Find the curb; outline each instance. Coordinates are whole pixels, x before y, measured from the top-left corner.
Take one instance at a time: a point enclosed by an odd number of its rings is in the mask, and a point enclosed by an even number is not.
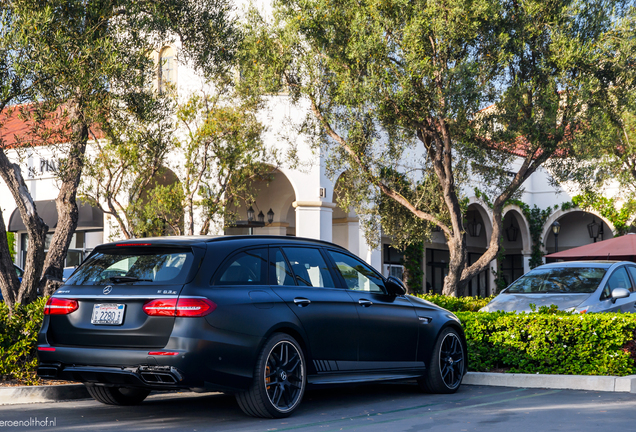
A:
[[[636,375],[632,375],[623,377],[611,376],[564,375],[502,373],[468,372],[464,377],[462,384],[469,385],[503,386],[508,387],[583,390],[614,392],[621,392],[636,393]]]
[[[23,386],[0,388],[0,405],[7,405],[31,403],[53,402],[67,400],[86,399],[91,397],[83,384],[62,384],[63,385],[27,386]]]

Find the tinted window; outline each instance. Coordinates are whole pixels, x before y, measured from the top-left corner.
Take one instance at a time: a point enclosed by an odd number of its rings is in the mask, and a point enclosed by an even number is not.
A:
[[[319,250],[311,248],[285,247],[283,250],[290,264],[297,283],[300,286],[325,287],[335,287],[327,266]]]
[[[240,252],[224,263],[224,264],[215,275],[213,285],[267,285],[267,249],[263,248]]]
[[[122,247],[121,249],[98,251],[79,267],[75,274],[66,281],[66,285],[101,285],[114,283],[165,284],[177,284],[184,283],[194,258],[191,250],[185,249],[146,247],[126,248]]]
[[[606,272],[606,269],[600,268],[551,267],[547,268],[539,268],[532,270],[509,286],[505,293],[551,293],[555,292],[576,293],[592,293],[597,289],[599,284]]]
[[[292,286],[296,285],[294,281],[293,275],[289,267],[287,262],[280,249],[276,248],[277,249],[272,249],[273,253],[271,265],[272,266],[272,270],[270,274],[271,281],[270,284],[282,286],[283,285]]]
[[[612,291],[617,288],[623,288],[632,291],[632,286],[627,273],[625,267],[620,267],[611,274],[605,287],[602,296],[603,298],[611,296]]]
[[[380,276],[379,276],[365,264],[347,255],[333,251],[328,251],[335,262],[338,269],[345,281],[347,288],[353,290],[370,292],[385,293],[384,284]]]
[[[19,268],[16,266],[14,266],[14,267],[16,271],[18,279],[19,278],[23,277],[23,271]]]

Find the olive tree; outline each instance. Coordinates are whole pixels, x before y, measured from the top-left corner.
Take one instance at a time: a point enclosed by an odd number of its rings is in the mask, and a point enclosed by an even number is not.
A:
[[[308,107],[308,115],[299,130],[330,151],[333,171],[347,170],[348,196],[344,203],[356,204],[358,213],[378,216],[386,233],[408,241],[419,241],[436,225],[444,233],[450,254],[449,271],[444,283],[444,294],[461,295],[469,280],[488,267],[500,249],[503,208],[534,172],[566,154],[575,159],[574,144],[585,137],[608,96],[615,104],[604,108],[616,110],[622,102],[616,94],[634,88],[632,79],[624,79],[618,87],[616,77],[627,70],[609,59],[615,58],[617,40],[632,37],[633,1],[457,0],[277,0],[271,15],[261,14],[253,7],[247,20],[242,73],[248,83],[276,92],[284,88],[299,107]],[[469,178],[477,181],[482,199],[492,205],[493,227],[487,250],[472,266],[468,263],[464,213],[469,184],[461,182]],[[623,53],[625,59],[633,59],[633,52]],[[377,231],[377,223],[366,224]]]
[[[83,169],[88,141],[100,136],[117,111],[123,111],[133,118],[142,115],[148,100],[154,98],[151,82],[157,69],[148,54],[162,44],[177,40],[181,43],[184,60],[189,61],[201,72],[211,74],[224,72],[240,37],[234,25],[228,0],[169,0],[160,2],[119,0],[9,0],[2,3],[2,83],[5,106],[19,102],[20,96],[37,108],[35,112],[56,113],[62,126],[52,129],[40,121],[44,117],[41,113],[32,118],[32,134],[42,139],[38,144],[57,144],[59,194],[56,200],[58,223],[45,259],[44,254],[44,238],[47,228],[39,217],[18,164],[7,159],[4,147],[0,148],[0,175],[11,191],[29,235],[29,248],[23,281],[20,285],[12,272],[1,272],[0,279],[4,297],[8,304],[28,302],[35,297],[38,286],[48,295],[61,282],[63,263],[78,219],[77,190]],[[12,267],[7,248],[0,240],[0,267],[4,269]]]

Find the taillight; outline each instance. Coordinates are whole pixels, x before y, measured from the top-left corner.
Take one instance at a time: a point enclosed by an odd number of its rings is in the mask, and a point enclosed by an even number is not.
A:
[[[143,306],[143,309],[146,314],[150,316],[175,316],[175,312],[176,308],[177,300],[176,298],[172,298],[168,299],[159,299],[147,301]]]
[[[204,298],[180,298],[177,304],[176,316],[183,317],[199,317],[207,315],[216,309],[216,304],[209,300]]]
[[[169,299],[162,299],[150,300],[143,305],[143,309],[146,314],[150,316],[166,316],[189,317],[201,317],[210,313],[216,309],[216,304],[209,300],[204,298],[171,298]]]
[[[51,297],[47,302],[44,308],[44,315],[64,315],[69,314],[73,312],[78,309],[78,304],[77,300],[71,299],[65,299],[61,298]]]

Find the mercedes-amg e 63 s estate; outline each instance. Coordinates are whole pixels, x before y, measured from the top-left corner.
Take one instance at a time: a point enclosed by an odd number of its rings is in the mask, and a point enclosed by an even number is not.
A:
[[[43,325],[38,337],[39,376],[43,378],[83,382],[94,399],[107,404],[126,405],[141,403],[151,390],[184,389],[233,393],[246,415],[275,418],[288,416],[298,407],[307,386],[413,379],[427,392],[450,393],[458,390],[466,370],[467,348],[460,322],[453,314],[433,304],[405,294],[405,288],[399,279],[384,277],[360,259],[337,245],[316,240],[269,236],[239,236],[233,237],[167,237],[124,241],[100,245],[46,303]]]

